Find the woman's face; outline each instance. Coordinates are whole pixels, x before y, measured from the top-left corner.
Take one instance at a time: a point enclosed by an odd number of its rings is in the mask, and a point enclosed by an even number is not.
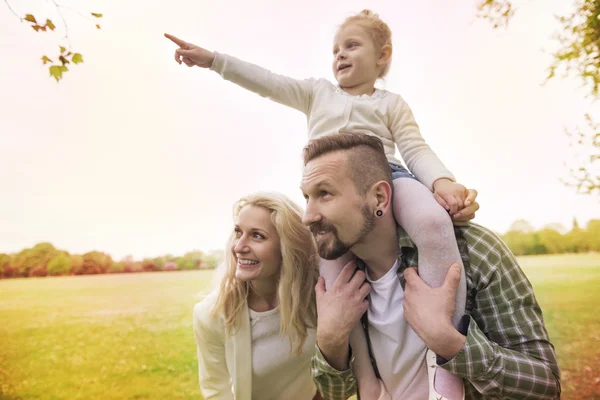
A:
[[[236,278],[242,281],[257,281],[277,283],[281,266],[280,238],[272,222],[270,212],[264,208],[248,205],[242,209],[236,219],[234,230],[235,235],[231,250],[236,261]]]

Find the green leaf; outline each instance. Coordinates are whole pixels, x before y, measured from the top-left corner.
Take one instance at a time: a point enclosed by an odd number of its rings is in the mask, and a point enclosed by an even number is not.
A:
[[[47,63],[53,63],[53,61],[46,56],[45,55],[40,59],[42,59],[44,66]]]
[[[53,31],[54,31],[55,27],[55,26],[51,20],[47,19],[46,22],[46,26]]]
[[[102,29],[101,28],[99,24],[96,24],[96,28],[98,29]]]
[[[37,32],[42,28],[38,25],[32,25],[32,28]]]
[[[83,63],[83,59],[81,54],[80,53],[77,53],[73,54],[71,61],[75,64]]]
[[[101,18],[103,15],[100,13],[91,13],[91,15],[97,18]]]
[[[66,49],[65,47],[61,46],[60,45],[60,49],[61,53],[65,53]]]
[[[63,66],[67,64],[68,63],[70,63],[70,61],[63,56],[61,55],[59,58],[59,59],[61,62]]]
[[[37,23],[37,22],[35,18],[32,14],[27,14],[26,13],[25,20],[33,23]]]
[[[50,75],[51,76],[55,78],[57,82],[61,79],[62,79],[62,74],[67,71],[67,67],[63,66],[54,65],[54,66],[49,67]]]

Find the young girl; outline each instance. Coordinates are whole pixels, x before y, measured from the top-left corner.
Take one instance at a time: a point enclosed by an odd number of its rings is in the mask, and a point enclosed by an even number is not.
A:
[[[275,74],[259,66],[245,62],[228,55],[209,51],[168,34],[164,35],[180,47],[174,52],[177,63],[212,69],[229,81],[269,99],[301,111],[307,115],[309,139],[341,132],[360,132],[377,136],[382,140],[393,173],[394,199],[393,211],[397,221],[407,232],[419,250],[419,275],[432,287],[442,286],[448,268],[454,261],[462,264],[455,238],[450,214],[457,218],[460,210],[474,201],[474,196],[467,197],[465,186],[455,183],[454,178],[425,142],[409,107],[399,95],[375,87],[375,82],[389,71],[392,55],[391,30],[375,13],[365,10],[346,19],[339,28],[334,38],[332,68],[338,86],[324,79],[298,80]],[[361,326],[356,326],[350,339],[354,357],[360,399],[389,399],[390,395],[382,382],[377,379],[371,365],[364,332]],[[448,399],[463,399],[463,380],[438,367],[435,378],[435,389]],[[333,282],[347,261],[347,255],[333,262],[321,262],[321,274],[328,283]],[[456,327],[465,309],[466,287],[464,273],[457,295],[453,322]],[[396,145],[412,176],[394,156]]]

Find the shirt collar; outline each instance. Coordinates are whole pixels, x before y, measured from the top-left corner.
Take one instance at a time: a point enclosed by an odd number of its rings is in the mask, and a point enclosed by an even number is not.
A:
[[[399,225],[397,225],[397,232],[399,243],[399,245],[400,249],[404,247],[415,249],[416,247],[410,238],[405,230]]]

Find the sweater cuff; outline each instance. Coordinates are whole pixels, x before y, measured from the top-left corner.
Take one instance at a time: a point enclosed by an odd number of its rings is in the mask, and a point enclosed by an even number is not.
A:
[[[218,73],[221,74],[225,64],[225,61],[226,55],[215,52],[217,51],[213,52],[215,57],[209,69]]]

